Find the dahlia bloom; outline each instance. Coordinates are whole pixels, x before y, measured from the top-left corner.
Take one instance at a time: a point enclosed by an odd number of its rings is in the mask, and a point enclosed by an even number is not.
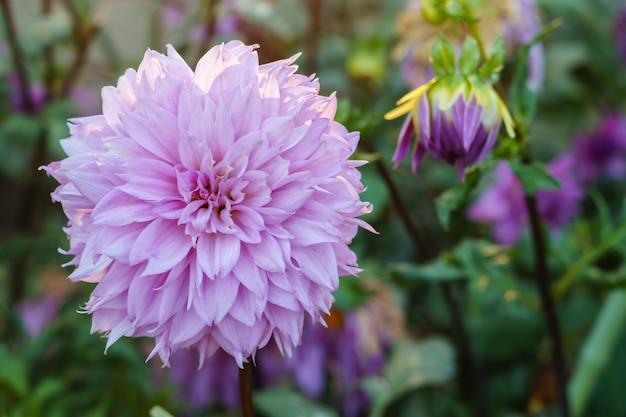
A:
[[[492,225],[494,238],[497,243],[508,245],[513,244],[517,241],[528,222],[528,217],[522,185],[515,176],[507,161],[501,161],[493,172],[494,183],[486,189],[479,199],[470,206],[467,212],[468,218],[475,221]],[[547,165],[548,171],[562,184],[559,189],[538,191],[535,195],[540,218],[544,221],[555,231],[564,226],[576,216],[578,209],[578,205],[584,193],[574,171],[575,165],[575,160],[571,154],[564,154]]]
[[[148,49],[137,70],[128,69],[115,86],[103,88],[103,114],[70,120],[70,137],[61,143],[68,157],[44,168],[61,184],[51,196],[62,204],[68,219],[70,265],[77,266],[69,278],[98,283],[84,309],[93,316],[92,332],[104,332],[108,337],[107,348],[121,337],[154,337],[155,346],[149,358],[158,353],[167,367],[170,353],[193,346],[199,350],[201,362],[220,348],[235,358],[240,367],[272,338],[281,352],[288,355],[300,341],[305,312],[316,322],[323,322],[322,315],[329,312],[339,276],[358,273],[355,254],[347,247],[360,226],[373,230],[358,217],[370,211],[370,206],[358,199],[363,187],[357,167],[365,162],[350,160],[360,136],[334,121],[337,99],[318,95],[319,85],[315,78],[295,74],[294,58],[260,65],[254,47],[233,41],[210,49],[193,71],[170,45],[166,56]]]
[[[587,132],[577,135],[574,141],[574,154],[577,161],[577,172],[581,180],[586,184],[594,182],[603,175],[615,178],[622,178],[626,172],[626,117],[615,113],[609,113],[603,117],[598,128],[593,132]]]
[[[423,0],[409,0],[407,7],[398,16],[396,24],[399,41],[393,52],[393,56],[401,62],[402,75],[409,86],[415,88],[429,81],[434,75],[429,57],[429,51],[440,34],[453,42],[459,51],[464,40],[471,33],[467,27],[451,20],[438,21],[424,12],[423,7],[430,2]],[[515,51],[523,45],[528,44],[541,29],[541,21],[535,0],[478,0],[472,2],[472,12],[478,18],[477,29],[485,45],[490,45],[499,35],[503,35],[507,56],[513,57]],[[540,43],[533,45],[529,52],[527,84],[531,90],[536,91],[542,87],[544,75],[544,54],[543,47]]]
[[[509,136],[514,137],[513,122],[508,110],[492,86],[478,81],[475,76],[458,76],[435,79],[405,95],[397,102],[398,107],[384,115],[387,120],[396,118],[408,112],[409,113],[401,129],[396,149],[392,159],[396,166],[408,154],[412,135],[417,134],[412,159],[412,170],[416,171],[427,151],[435,158],[456,166],[461,179],[463,179],[466,167],[481,162],[495,144],[503,120]]]

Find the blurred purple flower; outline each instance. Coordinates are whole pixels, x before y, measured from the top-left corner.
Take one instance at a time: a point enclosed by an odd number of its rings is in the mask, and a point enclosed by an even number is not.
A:
[[[171,368],[169,375],[169,379],[176,391],[176,400],[186,403],[188,412],[193,412],[208,406],[217,404],[229,410],[237,409],[240,405],[238,378],[238,368],[233,364],[230,355],[219,349],[215,354],[206,359],[202,368],[198,370],[199,355],[196,350],[181,350],[174,353],[170,358]]]
[[[584,184],[594,183],[600,176],[605,175],[615,178],[622,178],[626,172],[626,117],[612,112],[603,117],[598,128],[593,132],[580,133],[574,140],[574,154],[576,159],[577,173]]]
[[[383,369],[385,354],[392,340],[398,335],[402,316],[385,293],[381,292],[364,305],[354,310],[343,313],[334,309],[327,320],[328,328],[307,321],[304,326],[302,346],[298,347],[291,358],[282,358],[275,349],[267,349],[261,352],[258,363],[263,385],[272,385],[292,381],[310,398],[320,398],[329,388],[344,416],[353,417],[366,414],[369,403],[368,397],[359,384],[364,377],[380,375]]]
[[[494,183],[484,191],[480,198],[469,207],[467,214],[471,220],[492,225],[494,238],[497,243],[509,245],[515,243],[519,238],[528,221],[524,192],[521,184],[512,171],[507,161],[501,161],[493,172]],[[547,169],[561,184],[561,188],[554,190],[544,190],[536,192],[536,197],[539,214],[542,220],[548,223],[552,229],[556,230],[571,221],[577,213],[579,203],[584,194],[583,190],[577,179],[575,172],[575,160],[571,154],[565,154],[548,164]]]
[[[315,78],[295,74],[294,58],[260,65],[253,47],[234,41],[212,48],[192,70],[170,45],[167,56],[148,50],[137,71],[129,68],[114,87],[103,88],[103,115],[70,120],[70,138],[61,141],[68,158],[44,167],[61,184],[53,194],[54,201],[60,201],[69,220],[68,233],[74,270],[70,278],[98,283],[84,309],[93,315],[92,331],[108,334],[107,348],[121,337],[155,337],[156,345],[149,357],[159,354],[166,366],[172,352],[191,347],[199,349],[201,361],[221,348],[234,357],[239,367],[272,339],[287,356],[299,342],[306,312],[318,323],[329,310],[341,275],[357,274],[356,257],[347,247],[360,226],[374,230],[358,217],[370,211],[370,206],[358,199],[363,187],[357,167],[364,163],[350,159],[360,138],[335,121],[336,97],[319,96],[319,84]]]
[[[7,82],[11,92],[11,105],[16,112],[23,113],[27,111],[27,105],[21,92],[19,78],[15,73],[7,75]],[[34,107],[31,111],[38,113],[42,110],[45,103],[46,93],[45,87],[39,83],[35,83],[30,85],[29,95]]]
[[[58,314],[60,307],[60,301],[58,297],[53,295],[49,295],[20,302],[17,308],[24,328],[29,337],[35,338],[41,333],[43,329],[55,319]]]

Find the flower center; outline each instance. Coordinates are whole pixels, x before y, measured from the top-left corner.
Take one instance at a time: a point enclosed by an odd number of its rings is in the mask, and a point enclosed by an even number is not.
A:
[[[237,227],[233,213],[245,198],[244,188],[250,183],[242,178],[236,176],[230,177],[232,169],[218,165],[196,171],[185,170],[182,166],[177,167],[178,189],[186,205],[177,223],[186,225],[186,233],[195,238],[204,233],[225,233],[229,234],[236,233]]]

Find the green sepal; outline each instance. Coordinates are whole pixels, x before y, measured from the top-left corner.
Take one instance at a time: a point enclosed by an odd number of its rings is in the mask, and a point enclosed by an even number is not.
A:
[[[431,56],[433,69],[437,77],[443,77],[455,74],[455,49],[451,42],[441,35],[440,34],[438,39],[431,48]]]
[[[462,74],[467,75],[471,75],[475,73],[480,60],[480,52],[478,44],[476,40],[472,37],[467,37],[464,42],[462,49],[461,55],[458,62],[459,69]]]
[[[561,186],[560,182],[547,171],[545,164],[540,163],[524,164],[517,160],[509,161],[512,170],[520,181],[526,195],[531,195],[538,191],[542,190],[559,189]]]
[[[505,58],[505,53],[504,40],[502,36],[498,36],[491,46],[490,53],[488,58],[486,62],[478,69],[478,74],[482,79],[491,78],[499,73],[503,67],[504,62]]]

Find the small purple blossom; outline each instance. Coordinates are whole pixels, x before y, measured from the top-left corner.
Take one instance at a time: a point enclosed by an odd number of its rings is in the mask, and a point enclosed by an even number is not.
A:
[[[44,168],[61,184],[51,196],[62,204],[69,221],[67,229],[73,259],[67,264],[76,266],[69,279],[98,283],[84,309],[93,316],[92,331],[108,335],[107,348],[122,336],[155,338],[155,346],[149,357],[159,354],[166,366],[172,352],[193,347],[199,350],[201,362],[221,348],[235,359],[239,367],[272,339],[282,353],[288,355],[300,342],[305,313],[318,323],[330,309],[341,275],[357,274],[356,257],[348,247],[359,226],[374,230],[358,217],[370,211],[371,207],[358,199],[363,187],[357,167],[365,162],[350,160],[360,136],[334,121],[336,97],[320,96],[316,78],[295,74],[294,58],[260,65],[254,47],[234,41],[212,48],[192,70],[170,45],[166,56],[148,49],[137,70],[128,69],[115,86],[102,89],[103,114],[70,120],[70,137],[61,143],[68,157]]]
[[[16,112],[23,113],[27,111],[27,105],[21,90],[19,79],[17,74],[9,74],[7,77],[7,83],[10,88],[11,94],[11,105]],[[33,106],[32,111],[36,113],[41,112],[45,103],[46,95],[47,93],[45,87],[39,83],[35,83],[29,86],[29,92],[30,100]]]
[[[467,214],[471,220],[492,225],[494,238],[496,242],[507,245],[514,244],[519,238],[528,222],[528,217],[522,185],[511,169],[507,161],[501,161],[493,172],[494,183],[484,191],[480,198],[469,207]],[[564,154],[547,165],[548,171],[562,184],[559,189],[537,191],[536,196],[539,215],[554,231],[564,226],[576,216],[579,202],[584,195],[584,191],[575,174],[575,160],[571,154]]]
[[[17,308],[25,330],[29,337],[34,339],[55,319],[59,312],[61,304],[59,298],[55,295],[45,295],[35,299],[31,299],[20,302]]]
[[[600,177],[604,175],[614,178],[622,178],[626,172],[626,117],[615,113],[609,113],[603,117],[598,128],[593,132],[580,133],[574,140],[574,152],[577,168],[577,172],[582,182],[586,184],[593,183]]]

